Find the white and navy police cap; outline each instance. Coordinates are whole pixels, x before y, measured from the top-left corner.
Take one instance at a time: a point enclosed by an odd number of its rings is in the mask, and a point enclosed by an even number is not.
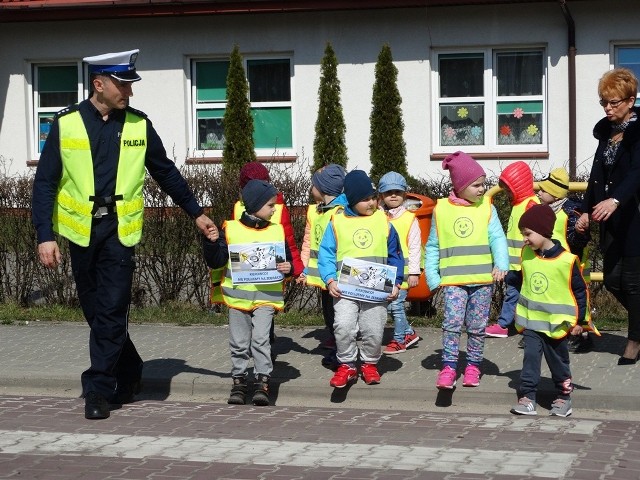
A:
[[[95,74],[108,75],[122,82],[135,82],[141,80],[141,77],[136,73],[135,64],[139,51],[138,49],[128,51],[104,54],[83,58],[84,62],[88,63],[89,70],[89,74]]]

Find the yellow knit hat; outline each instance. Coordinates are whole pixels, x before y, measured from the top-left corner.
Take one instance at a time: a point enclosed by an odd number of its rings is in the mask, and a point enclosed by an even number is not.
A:
[[[568,195],[569,189],[569,175],[565,168],[557,168],[552,170],[547,178],[539,182],[538,183],[540,189],[558,199],[563,199]]]

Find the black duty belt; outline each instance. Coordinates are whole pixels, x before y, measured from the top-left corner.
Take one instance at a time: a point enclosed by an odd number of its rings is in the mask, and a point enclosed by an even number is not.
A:
[[[102,217],[116,212],[116,200],[122,200],[123,196],[121,195],[115,195],[113,196],[104,197],[90,196],[89,200],[94,202],[93,208],[91,213],[94,218],[102,218]]]

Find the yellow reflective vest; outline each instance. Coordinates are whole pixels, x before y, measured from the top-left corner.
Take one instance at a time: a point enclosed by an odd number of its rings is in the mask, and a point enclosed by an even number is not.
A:
[[[337,246],[336,255],[338,266],[337,272],[341,272],[343,258],[352,258],[382,264],[388,264],[388,249],[387,242],[389,234],[389,226],[386,214],[380,210],[376,210],[371,216],[347,216],[342,211],[334,213],[331,218]]]
[[[541,203],[538,197],[534,195],[526,198],[517,204],[513,206],[510,215],[506,232],[510,265],[510,270],[520,271],[520,261],[522,248],[524,244],[523,238],[518,225],[519,220],[526,210],[527,205],[532,201],[538,204]]]
[[[405,290],[409,288],[407,280],[409,275],[409,256],[408,239],[411,226],[415,218],[415,214],[409,211],[405,211],[400,216],[389,220],[397,231],[400,241],[401,248],[404,258],[404,276],[403,282],[400,287]],[[421,248],[420,258],[423,259],[423,252]]]
[[[92,154],[88,135],[79,111],[73,111],[59,118],[60,138],[60,149],[62,164],[62,173],[53,214],[53,227],[54,231],[80,246],[89,246],[94,201],[88,199],[95,195]],[[147,124],[146,119],[127,110],[120,142],[120,153],[118,164],[115,195],[122,196],[122,200],[116,200],[116,211],[118,222],[118,236],[121,243],[126,246],[133,246],[140,242],[142,232],[144,207],[142,191],[145,177],[145,168]]]
[[[319,246],[323,237],[324,233],[332,215],[344,209],[341,205],[337,205],[334,209],[327,210],[319,213],[317,204],[308,205],[307,214],[307,220],[310,229],[309,234],[309,257],[306,278],[307,285],[312,286],[319,287],[326,290],[326,286],[320,276],[318,268],[318,262]]]
[[[525,246],[522,251],[521,265],[523,282],[516,310],[515,323],[517,330],[521,332],[527,329],[543,333],[552,338],[557,339],[565,337],[573,326],[577,325],[578,306],[571,289],[572,270],[574,263],[579,262],[576,256],[567,251],[563,251],[559,256],[552,258],[543,258],[538,256],[529,246]]]
[[[438,199],[434,210],[439,244],[439,267],[441,279],[441,285],[465,285],[488,284],[492,283],[493,258],[489,242],[489,225],[492,211],[491,207],[492,203],[490,197],[484,197],[478,202],[468,206],[462,206],[451,203],[448,198]]]
[[[221,294],[223,302],[231,308],[247,311],[251,311],[262,306],[272,306],[278,310],[284,309],[283,282],[268,284],[247,284],[233,285],[231,274],[231,260],[229,259],[224,272],[224,277],[221,284]],[[225,237],[230,250],[233,245],[240,245],[265,242],[285,242],[284,230],[281,224],[272,223],[264,229],[258,229],[249,227],[236,220],[229,220],[224,223]]]

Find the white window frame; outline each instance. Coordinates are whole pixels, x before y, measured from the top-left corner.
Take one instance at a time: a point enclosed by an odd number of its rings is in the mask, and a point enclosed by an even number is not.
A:
[[[226,108],[226,101],[197,104],[197,82],[196,63],[203,62],[229,61],[229,57],[213,56],[189,57],[188,61],[190,72],[188,79],[190,96],[189,100],[190,106],[190,148],[191,156],[195,158],[222,158],[223,149],[200,149],[198,139],[198,111],[201,110]],[[285,60],[289,61],[290,81],[290,100],[273,102],[251,102],[251,108],[271,108],[284,107],[291,109],[291,147],[284,147],[277,146],[266,148],[255,148],[256,157],[289,157],[297,155],[295,142],[296,134],[295,130],[294,87],[294,68],[293,55],[289,53],[274,53],[267,54],[243,55],[243,66],[246,77],[248,70],[247,65],[250,60]]]
[[[83,77],[83,63],[80,61],[32,61],[29,66],[31,80],[28,84],[29,88],[29,100],[30,130],[29,135],[30,141],[31,157],[39,161],[40,155],[40,121],[39,123],[40,114],[46,114],[51,113],[52,115],[70,105],[63,105],[48,107],[40,107],[38,102],[39,80],[38,69],[42,67],[75,66],[77,74],[77,98],[76,103],[82,101],[86,93]]]
[[[621,48],[632,48],[637,49],[640,53],[640,42],[616,42],[611,44],[611,49],[610,56],[613,60],[613,63],[610,67],[611,69],[615,68],[620,67],[619,53]],[[635,106],[640,106],[640,99],[636,97]],[[634,72],[639,79],[640,77],[640,68],[638,72],[634,70]]]
[[[547,93],[548,65],[548,55],[545,45],[528,45],[526,46],[497,46],[478,48],[439,48],[433,50],[431,62],[432,107],[431,114],[432,121],[431,136],[432,150],[434,154],[448,154],[462,149],[468,152],[483,154],[500,154],[532,152],[548,152],[548,97]],[[520,101],[541,101],[543,110],[542,115],[542,132],[540,144],[519,144],[499,145],[497,138],[500,127],[497,120],[498,103],[506,100],[510,97],[498,97],[498,79],[493,67],[497,64],[497,54],[510,52],[540,52],[542,56],[542,95],[523,96],[513,97]],[[475,97],[440,97],[439,54],[483,54],[484,61],[483,84],[483,95]],[[476,145],[441,145],[440,106],[445,103],[480,103],[484,103],[484,144]]]

